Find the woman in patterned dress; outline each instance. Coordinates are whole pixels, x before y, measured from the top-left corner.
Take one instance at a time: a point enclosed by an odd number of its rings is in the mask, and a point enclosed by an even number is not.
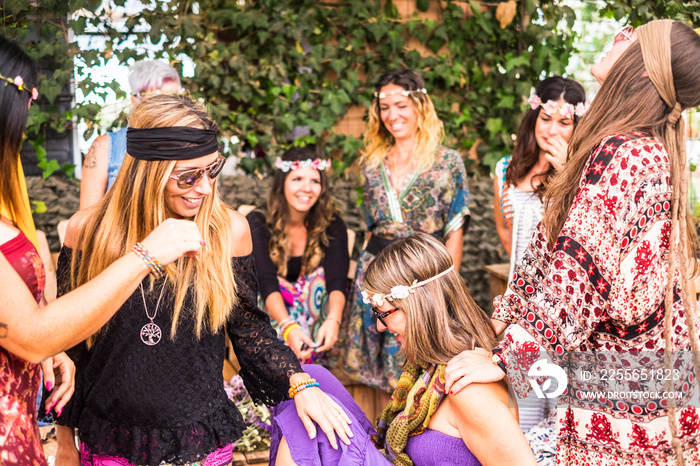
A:
[[[520,125],[513,154],[500,160],[496,165],[494,181],[494,211],[497,230],[503,247],[510,256],[510,271],[508,276],[512,277],[515,265],[522,256],[537,225],[542,218],[543,208],[542,197],[548,181],[565,163],[567,145],[576,125],[585,112],[585,91],[579,83],[571,79],[554,76],[540,82],[528,101],[530,105]],[[539,399],[532,395],[524,399],[518,398],[519,420],[522,429],[525,433],[547,417],[554,415],[556,399]],[[499,336],[510,322],[503,322],[495,319],[491,321]]]
[[[253,250],[261,296],[266,310],[274,321],[279,334],[302,362],[328,362],[324,352],[331,350],[337,341],[347,294],[347,278],[349,263],[347,229],[331,199],[327,171],[330,167],[330,160],[319,158],[314,149],[294,147],[285,152],[277,161],[273,182],[264,210],[255,210],[247,216],[253,240]]]
[[[0,463],[4,466],[46,465],[37,424],[36,400],[41,378],[39,363],[49,361],[43,368],[46,380],[50,380],[53,369],[57,369],[56,387],[46,384],[51,394],[45,400],[46,405],[60,412],[73,391],[73,364],[50,358],[75,344],[96,330],[110,318],[148,272],[148,266],[133,253],[125,254],[92,281],[40,309],[46,278],[43,264],[32,239],[36,237],[19,155],[31,102],[38,98],[36,65],[17,45],[0,36],[0,121],[0,170],[3,174],[0,183],[0,281],[2,285],[0,298]],[[196,253],[201,249],[201,236],[194,223],[171,221],[153,231],[142,243],[165,265],[187,252]]]
[[[364,147],[359,162],[362,168],[363,192],[361,209],[367,225],[370,240],[360,254],[349,308],[343,366],[353,380],[375,387],[386,393],[386,400],[398,381],[403,360],[397,353],[400,348],[393,334],[379,333],[369,305],[363,303],[360,293],[363,289],[363,272],[379,251],[393,240],[405,237],[414,232],[421,231],[440,237],[445,243],[458,270],[462,259],[463,235],[469,221],[467,178],[463,160],[459,153],[439,144],[444,133],[422,78],[412,70],[403,69],[385,72],[375,84],[375,98],[369,110],[369,121],[364,134]]]
[[[696,235],[687,204],[687,180],[683,109],[700,105],[700,35],[683,23],[666,20],[650,22],[634,31],[630,26],[617,35],[612,51],[591,71],[603,85],[570,142],[567,163],[552,181],[546,193],[546,213],[518,267],[507,294],[495,299],[495,318],[519,320],[515,330],[492,352],[477,350],[460,354],[447,366],[447,389],[457,391],[469,383],[501,379],[506,374],[521,395],[542,383],[548,374],[557,374],[557,392],[565,392],[558,401],[557,464],[596,464],[605,465],[700,464],[700,416],[692,400],[699,395],[696,375],[700,369],[690,353],[698,351],[698,325],[690,278],[695,271]],[[552,366],[548,358],[570,369],[565,373]]]

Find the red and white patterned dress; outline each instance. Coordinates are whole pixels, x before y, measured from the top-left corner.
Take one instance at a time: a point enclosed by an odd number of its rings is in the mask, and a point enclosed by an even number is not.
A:
[[[666,376],[674,381],[673,391],[682,391],[683,398],[677,401],[678,433],[687,465],[700,465],[700,424],[697,383],[690,365],[690,342],[680,292],[678,265],[675,273],[672,316],[674,355],[677,359],[672,374],[651,371],[663,367],[664,333],[664,298],[668,267],[671,188],[668,155],[660,141],[647,132],[635,131],[604,138],[594,149],[580,182],[579,189],[553,250],[549,250],[541,223],[515,272],[508,291],[494,301],[494,318],[507,322],[517,320],[518,326],[500,345],[511,383],[522,396],[532,389],[529,370],[544,349],[560,366],[566,361],[568,380],[567,390],[558,402],[558,422],[557,463],[564,465],[637,465],[676,464],[668,422],[667,401],[654,393],[666,390]]]

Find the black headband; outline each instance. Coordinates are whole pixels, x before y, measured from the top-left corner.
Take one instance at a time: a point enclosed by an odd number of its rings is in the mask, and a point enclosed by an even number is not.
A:
[[[218,150],[217,129],[215,124],[212,129],[200,129],[188,127],[165,127],[141,129],[129,127],[127,131],[127,137],[126,150],[129,155],[137,159],[149,161],[170,160],[190,160],[214,153]]]

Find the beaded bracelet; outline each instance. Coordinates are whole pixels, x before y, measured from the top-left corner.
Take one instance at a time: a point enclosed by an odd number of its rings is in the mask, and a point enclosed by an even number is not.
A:
[[[133,246],[132,250],[135,254],[145,262],[148,267],[150,272],[154,275],[156,279],[162,278],[165,274],[165,270],[155,257],[151,256],[147,249],[139,242],[138,242]]]
[[[314,379],[310,378],[296,383],[289,389],[289,396],[292,400],[298,393],[307,388],[312,387],[320,387],[319,383]]]
[[[283,331],[285,330],[288,325],[292,323],[293,321],[292,317],[288,317],[278,322],[278,327]]]
[[[286,327],[283,332],[283,339],[287,344],[288,342],[288,337],[290,332],[295,328],[300,328],[300,326],[298,323],[294,322]]]

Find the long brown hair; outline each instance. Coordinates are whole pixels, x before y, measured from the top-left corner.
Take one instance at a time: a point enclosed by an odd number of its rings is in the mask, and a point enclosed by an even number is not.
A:
[[[556,242],[578,190],[582,174],[595,145],[606,136],[641,129],[650,130],[661,142],[668,153],[672,191],[672,208],[664,318],[665,352],[665,368],[672,369],[673,332],[672,319],[674,278],[677,271],[680,275],[681,295],[696,375],[700,373],[699,346],[695,326],[695,299],[689,296],[690,278],[698,269],[687,262],[696,258],[696,232],[688,209],[684,122],[680,114],[683,109],[700,105],[700,36],[684,23],[662,20],[648,23],[637,30],[638,40],[627,49],[613,66],[591,106],[569,144],[569,159],[563,170],[551,181],[546,193],[546,211],[543,222],[550,247]],[[669,426],[678,463],[684,465],[682,448],[678,441],[674,399],[669,399]]]
[[[339,215],[339,211],[332,201],[329,190],[329,179],[325,170],[318,170],[321,183],[321,192],[317,201],[308,212],[304,220],[304,225],[307,231],[307,240],[302,262],[303,270],[311,271],[320,265],[329,241],[327,230],[335,216]],[[287,276],[287,267],[289,240],[287,230],[287,226],[289,219],[289,210],[284,191],[286,178],[294,172],[284,172],[278,169],[274,175],[272,186],[267,199],[266,208],[266,220],[268,229],[271,233],[268,247],[272,261],[276,265],[278,276]],[[282,161],[301,161],[320,157],[311,147],[292,147],[283,154]]]
[[[415,289],[405,299],[394,299],[391,303],[406,314],[406,331],[403,347],[407,361],[414,363],[421,361],[434,364],[446,364],[450,359],[463,351],[473,349],[477,346],[484,348],[492,348],[496,346],[495,332],[487,316],[475,303],[457,269],[439,278]],[[445,246],[433,236],[420,232],[396,241],[381,251],[368,267],[364,276],[364,285],[369,294],[389,294],[393,286],[411,284],[431,278],[451,267],[454,263]]]
[[[414,106],[418,116],[414,153],[416,164],[416,171],[419,173],[431,167],[435,162],[436,149],[444,136],[443,124],[438,117],[433,104],[428,94],[421,91],[426,87],[423,79],[414,71],[407,69],[400,69],[386,72],[380,76],[375,86],[375,91],[379,92],[384,86],[395,84],[410,92],[408,97]],[[361,151],[359,164],[370,168],[376,168],[395,144],[394,138],[381,120],[380,113],[380,99],[375,97],[369,109],[369,119],[363,135],[364,147]]]
[[[133,245],[144,238],[167,218],[164,190],[176,161],[147,161],[134,159],[127,153],[113,186],[94,208],[79,235],[75,249],[82,254],[74,254],[71,265],[72,286],[77,287],[92,279],[120,257],[128,253]],[[207,244],[197,258],[183,257],[166,267],[169,290],[174,291],[175,297],[171,330],[171,338],[175,337],[180,316],[188,290],[194,290],[194,309],[185,310],[193,313],[196,319],[195,332],[199,339],[204,328],[214,332],[222,328],[237,300],[235,279],[230,265],[231,255],[230,222],[229,209],[220,199],[214,181],[211,194],[204,198],[200,209],[194,219]],[[214,123],[204,107],[187,96],[161,95],[145,99],[131,114],[128,124],[134,128],[148,128],[182,126],[204,129],[213,129]],[[94,342],[95,334],[88,342]]]
[[[538,161],[541,149],[537,143],[535,136],[535,128],[540,113],[543,109],[541,105],[534,109],[528,108],[519,127],[511,161],[506,170],[505,180],[507,185],[516,185],[523,179]],[[586,99],[585,91],[579,83],[571,79],[558,76],[554,76],[541,81],[535,89],[535,94],[539,97],[543,104],[550,100],[555,101],[562,99],[575,106],[579,103],[584,103]],[[533,183],[536,178],[542,178],[542,182],[534,189],[541,200],[548,181],[557,171],[551,165],[548,171],[533,177]],[[575,128],[580,118],[575,113],[572,120]]]
[[[14,43],[0,36],[0,75],[10,79],[21,76],[24,81],[24,90],[19,90],[17,86],[0,80],[0,150],[0,206],[5,207],[14,221],[21,226],[32,222],[31,213],[23,208],[24,204],[19,178],[17,177],[20,148],[23,140],[29,111],[28,106],[32,88],[37,87],[37,77],[36,66],[33,60]]]

